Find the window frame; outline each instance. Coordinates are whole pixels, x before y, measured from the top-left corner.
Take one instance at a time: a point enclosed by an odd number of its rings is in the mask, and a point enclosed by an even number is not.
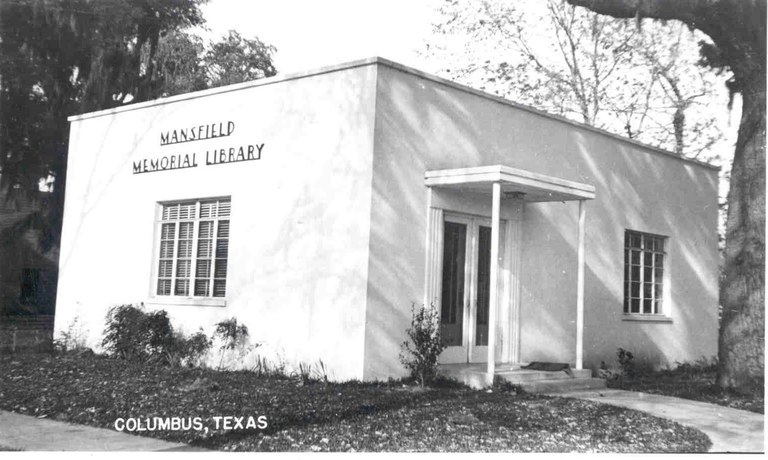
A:
[[[668,314],[669,306],[668,295],[670,282],[669,236],[625,228],[623,234],[623,259],[622,302],[624,320],[672,321]],[[632,276],[632,255],[630,251],[639,251],[640,255],[639,266],[639,279],[635,281]],[[639,283],[638,311],[632,311],[632,282]],[[651,249],[647,249],[644,243],[646,238],[660,240],[661,244],[661,250],[657,250],[656,246],[652,244]],[[661,255],[661,280],[657,279],[656,255]],[[653,281],[645,283],[645,268],[649,268],[653,276]],[[644,284],[652,284],[652,293],[649,299],[645,296]],[[639,246],[631,246],[631,236],[640,236]],[[651,300],[651,312],[645,312],[644,304],[646,300]],[[651,266],[644,265],[646,254],[651,254]]]
[[[230,259],[228,250],[226,260],[227,268],[224,279],[224,296],[213,296],[214,291],[216,252],[218,248],[218,242],[219,222],[228,220],[230,229],[227,239],[228,247],[231,240],[231,213],[232,201],[231,196],[215,196],[209,197],[158,201],[155,205],[155,212],[153,242],[154,246],[152,261],[150,291],[147,303],[154,304],[178,305],[217,306],[226,306],[228,278]],[[195,295],[195,286],[199,249],[198,245],[199,239],[200,225],[202,221],[214,221],[211,238],[209,281],[208,289],[209,295],[205,296]],[[180,227],[182,222],[192,222],[192,233],[190,262],[187,295],[175,295],[176,288]],[[158,294],[160,268],[161,242],[163,224],[174,223],[174,241],[170,283],[170,295]],[[186,219],[163,220],[163,209],[167,206],[188,204],[194,203],[194,218]],[[229,213],[226,217],[200,218],[201,203],[228,201],[230,209]]]

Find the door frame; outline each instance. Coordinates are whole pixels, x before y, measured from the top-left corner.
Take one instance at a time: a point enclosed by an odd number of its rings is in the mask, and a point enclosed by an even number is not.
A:
[[[476,345],[476,332],[478,280],[479,246],[479,230],[481,226],[491,227],[491,221],[490,217],[447,211],[443,212],[443,223],[448,222],[463,224],[467,226],[465,246],[464,293],[462,316],[462,346],[448,346],[440,356],[440,363],[447,364],[483,363],[487,361],[487,346]],[[500,224],[501,241],[500,248],[501,266],[505,265],[507,256],[506,249],[507,219],[501,219]],[[500,276],[499,283],[500,292],[505,293],[506,282]],[[438,277],[442,280],[442,272],[445,261],[441,260]],[[501,347],[496,347],[497,361],[503,355]],[[500,306],[505,304],[501,295],[496,308],[501,311]],[[442,253],[444,249],[442,245],[438,250]],[[498,337],[503,343],[504,339],[500,334]],[[442,298],[439,306],[442,312]],[[444,244],[442,236],[440,241]]]

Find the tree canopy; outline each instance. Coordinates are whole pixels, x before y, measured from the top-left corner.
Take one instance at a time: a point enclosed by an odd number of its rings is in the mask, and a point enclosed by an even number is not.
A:
[[[728,97],[723,83],[728,77],[727,72],[718,73],[698,65],[698,41],[708,38],[678,23],[661,24],[646,20],[639,28],[636,20],[616,19],[571,6],[560,0],[507,2],[496,0],[477,1],[449,0],[441,4],[439,19],[426,57],[448,62],[439,72],[454,79],[528,105],[694,158],[717,161],[717,149],[711,148],[722,139],[722,117],[716,118],[708,107],[716,102],[725,107]]]
[[[742,114],[731,171],[726,232],[725,258],[720,296],[722,315],[719,340],[719,356],[718,383],[721,387],[743,389],[757,386],[761,392],[764,384],[765,310],[765,210],[766,80],[766,0],[688,0],[673,2],[662,0],[566,0],[571,4],[585,7],[597,13],[620,18],[675,20],[706,34],[712,42],[701,42],[702,63],[718,68],[727,68],[734,74],[728,83],[729,90],[742,94]]]
[[[200,7],[207,0],[3,0],[0,5],[0,185],[11,199],[18,193],[37,194],[41,179],[53,184],[53,193],[47,209],[47,247],[58,243],[63,205],[69,127],[67,116],[272,75],[277,72],[272,63],[274,48],[256,39],[247,39],[233,32],[207,50],[199,39],[183,31],[204,23]]]

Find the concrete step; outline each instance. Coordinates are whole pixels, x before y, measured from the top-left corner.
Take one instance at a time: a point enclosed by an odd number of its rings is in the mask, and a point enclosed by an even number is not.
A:
[[[571,369],[572,376],[563,371],[545,371],[521,369],[506,371],[497,371],[496,375],[513,384],[520,384],[526,382],[546,380],[561,380],[584,379],[592,377],[592,373],[590,369]]]
[[[536,380],[519,383],[520,387],[525,391],[531,393],[559,393],[580,390],[593,390],[606,388],[606,380],[597,378],[574,378],[572,379],[562,379]]]

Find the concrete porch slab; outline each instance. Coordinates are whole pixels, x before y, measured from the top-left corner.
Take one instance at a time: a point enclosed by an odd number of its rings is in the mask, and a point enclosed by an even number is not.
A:
[[[545,371],[522,369],[522,364],[497,364],[494,375],[489,375],[486,371],[486,363],[473,363],[471,364],[448,364],[440,365],[441,374],[459,381],[475,389],[481,389],[492,385],[494,380],[499,378],[503,380],[519,386],[525,391],[533,393],[558,392],[606,388],[605,380],[592,378],[592,373],[590,369],[571,369],[571,374],[561,371]]]

